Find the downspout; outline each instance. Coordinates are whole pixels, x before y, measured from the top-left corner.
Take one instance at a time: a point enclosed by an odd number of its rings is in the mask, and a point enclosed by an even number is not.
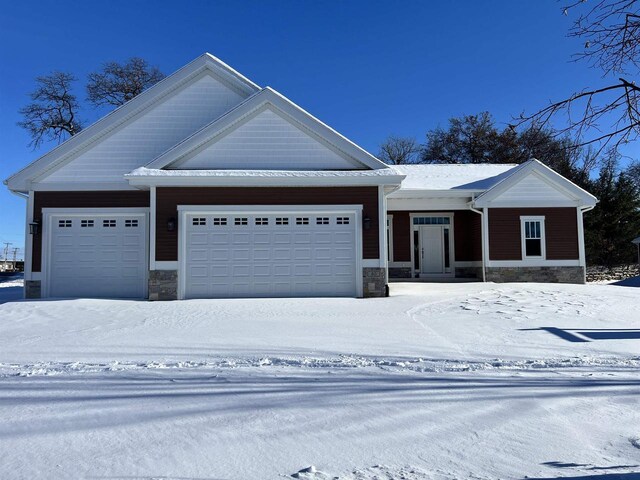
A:
[[[472,200],[469,202],[467,204],[470,210],[480,215],[481,219],[481,243],[482,265],[482,281],[486,282],[485,257],[485,253],[484,238],[485,238],[483,230],[484,228],[484,212],[475,208],[472,206],[475,201],[475,194],[472,195]]]

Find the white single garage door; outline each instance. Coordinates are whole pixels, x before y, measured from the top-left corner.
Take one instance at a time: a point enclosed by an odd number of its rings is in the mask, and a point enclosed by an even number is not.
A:
[[[43,259],[46,263],[46,295],[52,297],[127,298],[141,298],[146,296],[147,260],[147,213],[142,213],[114,211],[101,213],[52,213],[48,214],[45,227],[48,231],[49,248],[45,249]]]
[[[182,273],[184,277],[184,298],[276,297],[321,296],[357,296],[357,214],[353,212],[295,212],[235,212],[229,213],[185,212],[183,216],[184,233]]]

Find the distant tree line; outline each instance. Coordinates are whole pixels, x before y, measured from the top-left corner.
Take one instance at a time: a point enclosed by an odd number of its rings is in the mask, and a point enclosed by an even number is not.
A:
[[[55,71],[47,75],[37,77],[35,90],[30,94],[31,102],[19,110],[22,120],[17,124],[26,129],[31,137],[30,146],[37,148],[46,140],[60,142],[80,132],[84,123],[79,119],[80,103],[74,91],[76,76],[68,72]],[[86,86],[86,101],[95,107],[106,106],[119,107],[165,77],[157,67],[150,66],[145,59],[134,57],[122,64],[114,61],[105,63],[100,70],[89,73]]]
[[[610,266],[635,262],[636,249],[629,241],[640,235],[640,162],[635,161],[625,168],[621,168],[617,151],[612,149],[605,153],[587,146],[579,145],[567,136],[559,136],[551,129],[534,124],[519,130],[510,125],[500,130],[488,111],[478,114],[449,119],[448,128],[436,128],[427,132],[423,144],[411,137],[390,136],[380,145],[379,158],[389,164],[469,164],[488,163],[519,164],[532,158],[536,158],[581,187],[598,197],[599,202],[592,212],[585,214],[585,244],[587,259],[590,264]]]

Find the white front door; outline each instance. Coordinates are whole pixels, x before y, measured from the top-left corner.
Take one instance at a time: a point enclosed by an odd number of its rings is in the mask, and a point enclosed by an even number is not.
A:
[[[147,214],[135,211],[127,212],[116,210],[110,212],[75,209],[69,209],[64,213],[47,213],[46,230],[46,238],[42,260],[46,263],[46,287],[45,294],[50,297],[126,298],[142,298],[146,296],[147,260]]]
[[[420,267],[420,273],[425,275],[436,274],[441,274],[445,273],[444,258],[444,243],[443,226],[439,225],[426,225],[420,227],[420,252],[421,258]]]
[[[184,238],[181,254],[184,298],[335,296],[357,296],[357,278],[360,273],[357,269],[357,217],[355,212],[338,213],[301,211],[233,211],[205,212],[186,211],[183,217]]]

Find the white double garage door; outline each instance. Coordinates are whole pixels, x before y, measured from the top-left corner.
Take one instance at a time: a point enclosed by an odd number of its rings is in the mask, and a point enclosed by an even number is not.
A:
[[[300,207],[296,208],[276,207],[230,207],[180,207],[179,223],[178,298],[291,297],[302,296],[360,296],[362,287],[361,262],[361,211],[359,206]],[[44,297],[90,297],[143,298],[147,296],[149,244],[148,211],[144,209],[118,209],[102,210],[69,209],[45,211],[43,250]]]
[[[211,209],[185,206],[180,208],[181,232],[179,250],[180,254],[179,291],[181,298],[286,297],[311,296],[358,296],[361,288],[360,254],[361,236],[359,207],[313,207],[292,209],[280,207],[264,207],[257,210],[239,207],[232,209]]]

